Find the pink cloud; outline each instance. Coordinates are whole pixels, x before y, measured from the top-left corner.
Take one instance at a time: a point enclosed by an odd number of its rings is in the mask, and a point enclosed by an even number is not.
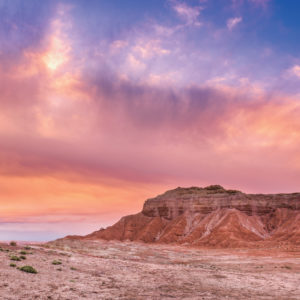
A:
[[[289,74],[298,78],[300,78],[300,65],[295,65],[289,69],[288,72]]]
[[[276,189],[281,179],[279,169],[287,174],[283,185],[286,190],[297,186],[294,174],[299,174],[299,163],[296,153],[299,122],[295,113],[299,110],[294,99],[285,95],[276,96],[245,80],[239,85],[236,77],[223,74],[209,77],[209,68],[203,68],[207,81],[202,81],[196,76],[201,70],[193,74],[196,84],[173,83],[167,86],[166,81],[175,78],[174,70],[183,75],[190,70],[187,64],[196,64],[190,57],[208,59],[203,53],[189,51],[187,58],[185,44],[175,36],[167,41],[144,29],[115,43],[108,43],[93,56],[74,57],[72,40],[62,39],[65,45],[67,60],[58,66],[54,73],[44,60],[45,54],[54,50],[51,37],[60,37],[61,32],[50,28],[49,39],[45,39],[43,47],[24,52],[21,59],[8,65],[0,74],[0,81],[3,87],[0,97],[0,136],[2,172],[8,176],[51,176],[68,180],[72,178],[80,181],[93,182],[115,180],[137,184],[153,183],[163,185],[189,183],[197,184],[217,182],[232,185],[236,184],[251,190],[260,190],[265,183],[265,189]],[[201,11],[176,2],[178,15],[196,21]],[[172,64],[164,65],[164,58],[172,56]],[[257,174],[255,169],[270,174],[265,177]],[[247,160],[248,155],[256,164],[255,168]],[[212,56],[215,62],[212,66],[218,67],[217,56]],[[230,78],[236,80],[235,87],[229,84]],[[96,72],[93,68],[85,67],[85,63],[89,66],[97,65]],[[104,57],[98,53],[110,49]],[[137,73],[133,80],[129,71]],[[175,49],[173,57],[170,49]],[[238,24],[236,19],[231,26]]]
[[[178,15],[180,17],[185,21],[187,25],[190,25],[201,26],[201,22],[198,21],[198,18],[201,12],[202,8],[202,7],[197,6],[197,7],[188,6],[185,2],[181,2],[173,1],[173,8]]]
[[[242,18],[240,17],[234,17],[236,18],[231,18],[227,20],[227,27],[230,31],[231,30],[235,27],[241,22],[242,22]]]
[[[237,184],[251,190],[262,188],[262,181],[271,191],[283,178],[273,170],[280,167],[287,177],[283,184],[287,189],[297,185],[291,176],[294,172],[298,172],[300,166],[294,151],[297,147],[297,135],[300,130],[297,114],[299,110],[296,99],[282,95],[272,96],[254,86],[244,82],[243,86],[234,88],[218,82],[211,83],[210,86],[193,86],[175,90],[169,87],[155,86],[135,83],[115,77],[109,79],[96,73],[89,76],[77,77],[58,88],[50,82],[57,79],[52,77],[41,77],[39,82],[47,85],[46,94],[41,89],[37,98],[30,97],[33,90],[14,90],[13,81],[7,87],[6,99],[15,99],[20,91],[27,100],[26,108],[31,119],[15,118],[14,125],[7,134],[8,123],[4,123],[0,132],[2,173],[17,176],[53,176],[61,178],[76,178],[81,181],[102,181],[115,179],[139,184],[148,182],[164,184],[183,182],[197,184],[215,182],[224,182],[229,185]],[[10,109],[5,112],[6,117],[15,116],[15,108],[19,107],[18,102],[12,101],[6,103]],[[253,170],[270,170],[272,177],[257,175]],[[52,99],[45,101],[49,96],[63,100],[61,104],[52,106]],[[252,157],[252,164],[248,163],[247,156]],[[44,121],[48,127],[44,129]],[[27,130],[29,122],[31,129]],[[217,167],[218,173],[214,173]]]

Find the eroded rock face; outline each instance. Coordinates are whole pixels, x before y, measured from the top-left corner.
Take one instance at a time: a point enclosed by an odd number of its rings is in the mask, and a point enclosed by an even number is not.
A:
[[[193,214],[197,213],[204,214],[210,213],[218,209],[227,208],[233,208],[243,212],[249,215],[263,215],[272,211],[278,208],[287,208],[295,210],[300,209],[300,193],[290,194],[276,194],[272,195],[252,194],[245,194],[241,192],[232,190],[226,190],[219,186],[211,186],[207,188],[199,188],[195,187],[189,188],[179,188],[167,192],[154,198],[146,200],[142,212],[146,216],[154,217],[159,216],[171,220],[186,212]]]
[[[225,190],[222,186],[215,185],[204,188],[193,187],[189,188],[176,188],[154,198],[146,200],[141,213],[124,217],[114,225],[103,230],[97,231],[83,238],[87,239],[124,240],[150,242],[186,244],[199,246],[222,247],[238,247],[251,246],[255,247],[261,244],[287,242],[294,244],[300,244],[300,193],[268,195],[258,194],[247,194],[233,190]]]

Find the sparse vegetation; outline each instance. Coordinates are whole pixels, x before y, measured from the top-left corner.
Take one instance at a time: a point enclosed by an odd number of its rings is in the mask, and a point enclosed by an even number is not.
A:
[[[10,246],[17,246],[17,243],[15,241],[11,241],[10,244]]]
[[[22,255],[21,254],[20,259],[25,260],[26,258],[26,256]]]
[[[32,248],[29,246],[25,246],[24,249],[26,250],[30,250]]]
[[[221,298],[228,295],[228,298],[247,298],[256,299],[261,295],[270,295],[274,298],[297,298],[299,290],[296,279],[293,287],[287,279],[298,274],[297,264],[294,260],[298,253],[294,256],[289,252],[290,257],[278,256],[278,249],[271,250],[262,248],[257,255],[251,255],[257,251],[249,250],[250,255],[245,255],[246,251],[238,249],[215,250],[201,249],[191,247],[187,248],[179,246],[152,245],[141,243],[127,243],[119,242],[66,240],[61,242],[72,249],[72,259],[62,255],[58,242],[56,242],[55,251],[41,250],[34,248],[34,256],[28,256],[31,250],[27,251],[27,261],[9,261],[11,255],[20,258],[23,247],[11,248],[11,253],[0,252],[3,268],[1,298],[32,299],[36,298],[51,299],[68,295],[70,299],[97,299],[103,297],[135,299],[139,288],[131,278],[132,274],[136,273],[144,278],[147,283],[147,291],[146,298],[160,297],[182,299],[200,298],[203,293],[203,282],[208,281],[210,285],[206,291],[210,293],[212,297]],[[268,284],[271,275],[281,286],[281,293],[276,289],[272,295],[273,287]],[[239,288],[232,290],[230,283],[239,277]],[[271,262],[265,259],[266,254],[275,259]],[[123,277],[116,273],[116,270],[122,270]],[[70,288],[74,288],[74,292],[70,293]],[[8,245],[1,245],[4,250]],[[146,266],[147,272],[144,272],[145,268],[140,266]],[[117,264],[111,268],[110,264]],[[150,263],[152,268],[147,268]],[[9,285],[6,289],[4,284]]]
[[[212,276],[219,279],[223,279],[227,278],[227,276],[220,274],[215,274]]]
[[[61,261],[55,260],[51,262],[53,263],[51,264],[56,265],[60,265],[63,263]]]
[[[10,260],[15,261],[21,261],[21,258],[17,256],[14,255],[10,257]]]
[[[204,188],[207,190],[214,190],[212,191],[220,190],[224,190],[224,188],[220,185],[211,185]]]
[[[26,255],[27,253],[27,252],[23,250],[21,251],[20,252],[21,255]]]
[[[292,269],[290,266],[286,265],[284,266],[282,266],[282,268],[289,269],[289,270]]]
[[[226,189],[226,193],[231,194],[235,194],[240,193],[240,191],[231,189],[227,190]]]
[[[223,193],[227,192],[226,191],[222,186],[218,185],[212,185],[205,187],[205,191],[206,190],[208,194]]]
[[[37,273],[36,269],[31,266],[25,266],[18,268],[19,270],[24,272],[36,274]]]

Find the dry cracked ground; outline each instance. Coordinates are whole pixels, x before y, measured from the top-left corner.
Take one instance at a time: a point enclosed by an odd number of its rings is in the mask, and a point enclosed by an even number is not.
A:
[[[300,249],[281,251],[273,249],[255,250],[245,250],[241,249],[229,250],[195,249],[181,246],[153,245],[139,243],[121,242],[62,240],[42,246],[35,245],[25,250],[23,245],[11,246],[1,243],[0,299],[138,299],[300,299]],[[28,264],[37,270],[37,274],[26,273],[17,268]],[[22,256],[27,257],[18,261],[10,260],[12,256]],[[11,262],[17,266],[10,266]]]

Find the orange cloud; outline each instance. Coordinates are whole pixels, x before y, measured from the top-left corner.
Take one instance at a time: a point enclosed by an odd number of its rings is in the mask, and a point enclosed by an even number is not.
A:
[[[144,199],[151,196],[150,187],[144,188],[128,183],[124,186],[123,182],[99,183],[92,183],[75,180],[65,180],[63,175],[57,178],[48,176],[41,176],[37,177],[33,176],[9,176],[1,175],[1,211],[0,216],[1,222],[45,222],[79,221],[83,218],[89,217],[94,220],[97,219],[99,223],[108,221],[108,218],[119,218],[124,211],[128,212],[140,210]]]
[[[69,61],[71,48],[68,42],[68,37],[64,32],[66,25],[59,19],[55,19],[52,23],[51,29],[51,33],[49,37],[49,48],[42,55],[42,60],[45,64],[48,69],[52,71],[56,71],[66,63]]]

